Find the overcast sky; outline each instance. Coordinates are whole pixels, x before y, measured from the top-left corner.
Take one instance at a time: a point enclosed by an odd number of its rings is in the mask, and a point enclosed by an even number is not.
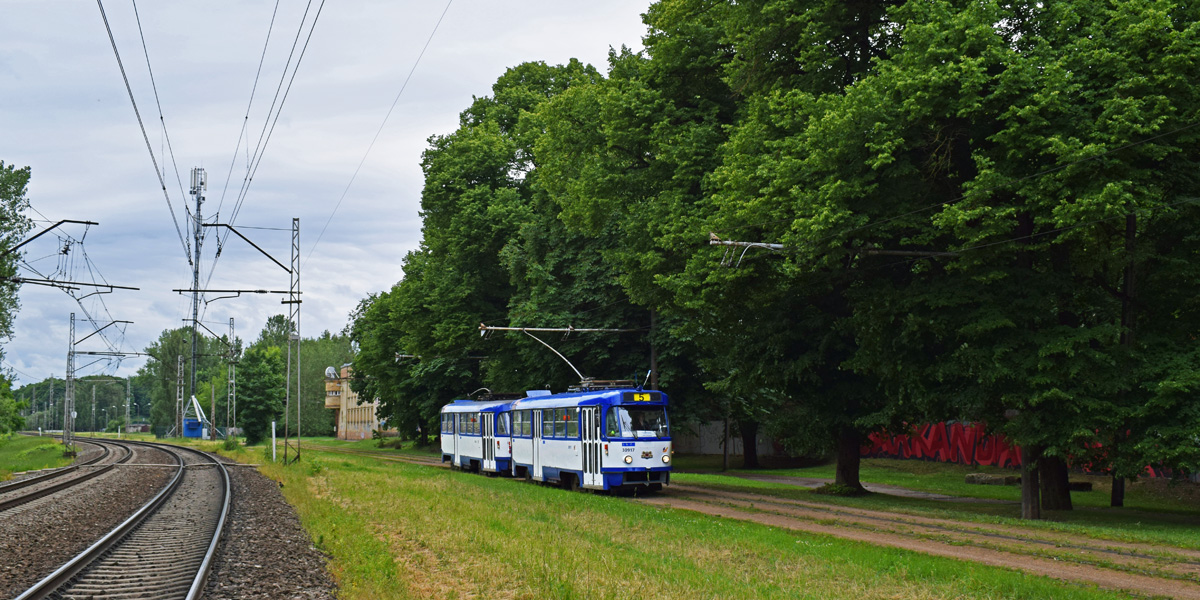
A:
[[[574,57],[605,70],[608,50],[623,45],[640,50],[646,0],[504,2],[483,0],[454,0],[369,155],[366,151],[448,3],[345,0],[325,5],[235,225],[263,249],[288,264],[291,218],[299,217],[303,303],[300,332],[307,337],[342,329],[356,303],[369,293],[387,289],[401,277],[400,259],[419,243],[420,156],[429,136],[452,132],[472,96],[484,96],[506,68],[530,60],[559,65]],[[5,0],[0,25],[0,161],[33,169],[28,194],[37,231],[60,219],[90,220],[99,226],[67,225],[27,246],[26,261],[41,274],[57,279],[102,277],[111,284],[141,288],[77,300],[57,289],[23,285],[14,338],[5,345],[5,364],[22,384],[66,373],[70,313],[76,312],[78,340],[94,330],[84,311],[102,325],[111,319],[135,321],[122,333],[114,326],[78,345],[80,351],[139,351],[190,316],[190,298],[170,291],[191,287],[191,273],[130,101],[97,4],[92,1]],[[248,119],[247,108],[275,3],[267,0],[146,2],[137,4],[174,162],[167,148],[131,1],[105,0],[104,6],[155,156],[166,171],[168,192],[182,226],[186,189],[193,166],[207,169],[206,218],[220,207],[221,222],[228,222],[246,171],[247,142],[234,157],[244,123],[252,151],[258,140],[307,2],[281,1]],[[245,243],[230,238],[207,288],[287,290],[288,274]],[[254,295],[215,301],[203,309],[205,325],[223,334],[232,316],[239,336],[252,342],[269,315],[287,312],[277,296]],[[129,358],[110,364],[81,355],[77,374],[133,374],[145,359]],[[366,160],[319,243],[317,239],[365,154]],[[216,247],[211,235],[203,247],[206,276]],[[63,254],[66,237],[84,241]]]

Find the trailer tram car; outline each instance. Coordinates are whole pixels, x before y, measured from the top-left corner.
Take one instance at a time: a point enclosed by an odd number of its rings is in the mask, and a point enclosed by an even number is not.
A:
[[[459,468],[522,477],[528,480],[558,484],[572,489],[657,491],[669,482],[672,456],[670,431],[666,411],[668,396],[662,392],[623,387],[610,389],[593,389],[557,394],[541,391],[530,391],[525,398],[506,402],[455,401],[442,408],[442,459]]]
[[[453,466],[466,470],[494,474],[511,472],[511,456],[510,417],[506,409],[511,404],[511,400],[487,401],[457,400],[441,409],[441,442],[444,462],[450,461]]]

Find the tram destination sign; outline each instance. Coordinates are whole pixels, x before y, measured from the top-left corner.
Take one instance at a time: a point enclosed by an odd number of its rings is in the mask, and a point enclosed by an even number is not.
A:
[[[624,392],[622,396],[622,402],[628,403],[645,402],[656,402],[661,401],[661,392],[655,391],[646,391],[642,392]]]

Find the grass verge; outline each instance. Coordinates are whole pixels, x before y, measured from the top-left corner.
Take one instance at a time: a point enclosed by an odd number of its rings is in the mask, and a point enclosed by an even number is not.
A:
[[[62,445],[56,440],[49,437],[35,437],[19,435],[14,435],[8,438],[0,437],[0,481],[10,480],[15,473],[33,470],[66,466],[72,462],[70,458],[63,458],[62,453]]]
[[[1119,595],[981,565],[640,504],[624,498],[574,493],[510,480],[320,451],[310,444],[303,461],[295,465],[261,464],[260,471],[283,484],[283,492],[318,545],[331,556],[330,568],[339,583],[341,598],[461,598],[481,596],[508,598],[944,598],[1113,598]],[[262,463],[262,448],[241,448],[229,455],[244,462]]]

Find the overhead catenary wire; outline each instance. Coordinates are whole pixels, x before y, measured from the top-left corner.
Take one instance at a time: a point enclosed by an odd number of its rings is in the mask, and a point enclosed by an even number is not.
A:
[[[139,110],[111,28],[102,0],[97,0],[98,6],[131,103],[141,131],[158,180],[169,209],[175,227],[189,265],[192,264],[190,248],[185,239],[172,204],[160,169]]]
[[[975,245],[955,250],[955,253],[963,253],[1037,238],[1064,232],[1117,219],[1125,219],[1127,215],[1121,214],[1091,220],[1071,225],[1000,240],[985,242]],[[1148,213],[1190,203],[1200,203],[1200,198],[1189,197],[1179,201],[1145,209],[1144,212]],[[914,263],[920,260],[927,260],[938,257],[932,256],[920,256],[911,258],[882,265],[869,269],[883,269],[895,266]]]
[[[270,107],[249,165],[231,215],[227,222],[231,224],[235,222],[266,149],[295,79],[325,2],[322,0],[310,24],[309,31],[294,67],[290,64],[303,31],[312,2],[309,0],[296,35]],[[288,70],[291,66],[291,74],[289,79]],[[282,85],[287,81],[286,89]]]
[[[362,167],[367,159],[409,83],[419,64],[446,15],[453,1],[448,0],[445,7],[440,15],[427,39],[378,128],[346,186],[305,258],[305,263],[312,255],[342,203],[346,197]]]
[[[308,1],[279,83],[266,120],[253,156],[247,166],[247,173],[244,178],[231,214],[226,223],[233,226],[239,214],[251,183],[268,145],[303,59],[324,6],[325,0],[321,1],[309,27],[308,34],[288,78],[288,69],[303,31],[312,0]],[[218,234],[217,239],[218,250],[213,259],[204,287],[207,287],[212,278],[223,247],[229,237],[229,231],[223,236]],[[283,83],[286,78],[288,87],[283,88]],[[282,99],[280,95],[280,89],[283,89]]]
[[[182,201],[186,208],[186,194],[182,185],[182,181],[165,121],[155,79],[141,22],[136,0],[131,0],[140,38],[142,43],[146,64],[159,115],[160,123],[167,148],[177,180]]]
[[[252,108],[263,66],[278,12],[279,0],[276,0],[272,14],[262,52],[259,61],[243,121],[227,175],[215,213],[219,215],[232,175],[233,169],[236,164],[242,141],[245,137],[248,128],[250,112]]]

